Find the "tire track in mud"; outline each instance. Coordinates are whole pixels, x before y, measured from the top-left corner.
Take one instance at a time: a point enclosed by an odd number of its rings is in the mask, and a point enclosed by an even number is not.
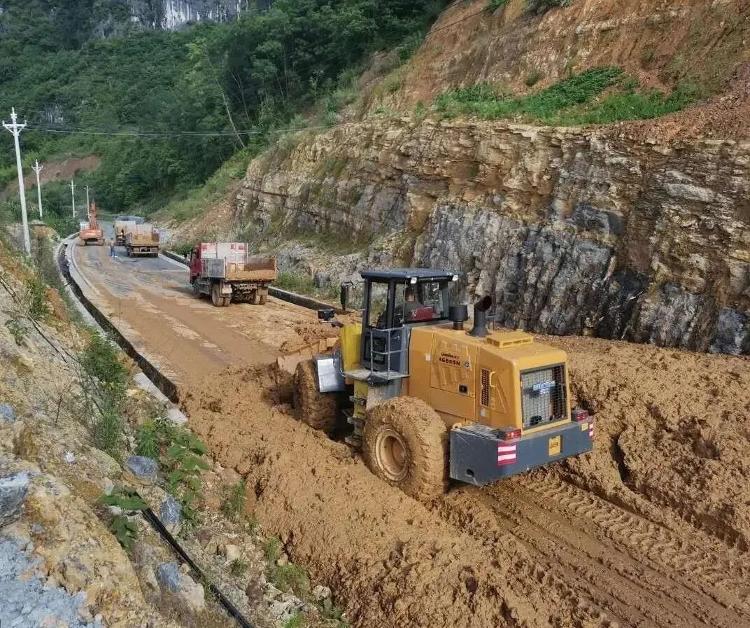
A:
[[[691,626],[745,626],[750,618],[747,589],[748,558],[735,552],[716,554],[716,547],[702,548],[669,531],[554,477],[533,475],[483,489],[458,489],[440,501],[437,510],[444,519],[490,544],[503,545],[509,534],[522,543],[548,571],[548,581],[559,589],[562,581],[583,602],[602,609],[613,619],[628,625]]]

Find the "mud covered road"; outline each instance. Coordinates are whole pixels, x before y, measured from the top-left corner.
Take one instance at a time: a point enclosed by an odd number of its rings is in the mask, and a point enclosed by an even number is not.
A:
[[[705,355],[585,338],[544,338],[569,351],[574,396],[597,415],[597,446],[593,454],[482,489],[459,485],[433,504],[420,504],[374,478],[350,448],[313,431],[292,419],[290,378],[268,364],[281,348],[329,331],[314,322],[314,314],[276,301],[266,308],[243,305],[218,310],[186,293],[183,275],[161,260],[110,263],[102,249],[76,250],[79,269],[99,293],[97,297],[114,309],[126,294],[142,306],[113,310],[148,350],[190,382],[181,395],[192,426],[222,463],[247,477],[249,506],[267,533],[280,536],[292,558],[334,589],[353,626],[750,626],[750,365],[747,359]],[[228,365],[220,388],[209,375]],[[266,333],[271,320],[277,329]]]

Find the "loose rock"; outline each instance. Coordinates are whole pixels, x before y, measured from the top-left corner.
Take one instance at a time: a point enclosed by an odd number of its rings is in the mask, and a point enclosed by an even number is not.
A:
[[[0,422],[13,423],[16,419],[16,414],[14,408],[10,405],[6,403],[2,403],[0,406]]]
[[[166,499],[160,504],[159,515],[161,520],[164,525],[171,534],[175,534],[179,532],[182,520],[181,504],[171,495],[167,495]]]
[[[158,565],[156,576],[165,599],[171,603],[177,611],[189,616],[193,616],[205,610],[205,594],[203,586],[197,583],[188,575],[181,572],[180,567],[175,561]]]
[[[0,528],[16,520],[20,517],[22,506],[27,494],[30,480],[28,474],[24,473],[18,473],[0,479]]]
[[[126,461],[126,467],[133,475],[137,479],[143,482],[153,483],[158,479],[158,463],[154,460],[150,458],[142,456],[131,456]]]

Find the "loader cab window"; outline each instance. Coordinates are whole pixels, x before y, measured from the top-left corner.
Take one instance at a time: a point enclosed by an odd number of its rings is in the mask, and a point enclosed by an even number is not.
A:
[[[392,327],[398,327],[408,324],[434,322],[448,319],[449,295],[449,281],[422,281],[415,283],[401,281],[385,283],[372,282],[370,292],[370,299],[368,317],[368,326],[381,329]]]

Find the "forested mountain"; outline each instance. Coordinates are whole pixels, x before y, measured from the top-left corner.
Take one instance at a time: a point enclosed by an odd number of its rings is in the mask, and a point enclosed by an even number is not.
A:
[[[113,210],[155,205],[177,191],[201,183],[227,158],[239,150],[255,151],[265,144],[270,130],[283,125],[335,87],[343,73],[357,68],[371,51],[417,42],[444,3],[431,0],[278,0],[269,8],[248,7],[236,20],[226,23],[203,23],[175,32],[124,26],[135,4],[158,9],[159,2],[104,2],[100,0],[3,0],[0,18],[0,115],[7,118],[12,106],[30,123],[23,137],[25,163],[72,154],[99,154],[103,165],[89,178],[102,205]],[[10,135],[6,135],[0,159],[0,185],[15,177]],[[111,33],[104,38],[103,23],[112,25]],[[53,205],[56,191],[50,190]]]

